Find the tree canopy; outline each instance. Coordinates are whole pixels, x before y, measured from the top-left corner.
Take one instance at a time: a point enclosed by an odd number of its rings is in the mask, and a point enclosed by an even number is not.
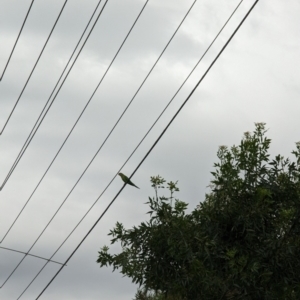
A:
[[[246,132],[240,144],[232,147],[220,146],[217,154],[219,161],[214,164],[213,179],[210,186],[211,190],[191,213],[186,213],[188,204],[173,197],[179,190],[176,182],[169,182],[166,186],[170,193],[169,197],[159,196],[159,190],[165,186],[166,181],[160,176],[150,177],[156,195],[147,202],[150,208],[148,221],[127,230],[120,222],[109,233],[112,237],[111,243],[121,242],[122,251],[118,254],[109,254],[109,249],[106,245],[100,250],[97,262],[102,266],[112,266],[144,288],[144,292],[139,291],[135,299],[291,299],[300,299],[300,228],[300,143],[296,143],[296,150],[291,152],[295,157],[295,163],[278,154],[272,161],[268,153],[271,141],[266,136],[265,123],[256,123],[254,133]],[[157,295],[147,296],[147,290],[155,291]]]

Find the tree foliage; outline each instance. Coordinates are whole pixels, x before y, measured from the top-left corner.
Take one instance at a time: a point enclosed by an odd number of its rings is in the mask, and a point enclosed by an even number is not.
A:
[[[190,214],[186,214],[187,204],[174,198],[174,193],[179,191],[176,181],[167,183],[167,187],[170,193],[170,197],[158,196],[159,189],[164,187],[166,181],[159,176],[150,178],[156,195],[148,201],[150,220],[130,229],[126,229],[120,223],[108,234],[112,236],[111,243],[121,242],[122,252],[115,255],[108,254],[109,248],[105,246],[100,250],[97,262],[102,266],[110,265],[145,288],[144,297],[139,299],[300,299],[300,231],[300,144],[296,142],[296,150],[292,152],[296,159],[295,163],[278,155],[271,161],[268,152],[271,140],[264,136],[266,132],[264,123],[257,123],[253,133],[246,132],[239,146],[230,147],[220,146],[217,155],[220,161],[214,165],[213,179],[211,183],[211,192],[205,196],[205,200],[196,207]],[[152,290],[159,293],[147,298],[147,290]]]

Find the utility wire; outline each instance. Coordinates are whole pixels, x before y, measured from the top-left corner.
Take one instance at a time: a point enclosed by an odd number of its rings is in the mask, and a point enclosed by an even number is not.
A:
[[[149,1],[150,0],[147,0],[142,8],[142,9],[136,19],[120,47],[116,54],[105,73],[102,78],[97,87],[94,91],[92,96],[77,120],[64,142],[52,161],[45,173],[30,197],[27,201],[25,205],[22,209],[17,218],[19,217],[35,191],[50,168],[56,158],[67,140],[70,135],[75,127],[80,118],[87,106],[91,100],[97,89],[101,83],[108,71],[113,62],[127,39],[133,28],[138,20],[144,9]],[[26,257],[26,254],[4,282],[0,287],[1,289],[4,285],[9,279],[17,269]],[[28,251],[29,252],[33,247],[43,233],[45,231],[47,227],[42,231],[42,232],[37,239],[33,244]],[[4,239],[8,233],[8,231],[1,241],[2,243]],[[17,221],[15,220],[11,227],[9,228],[12,228],[13,224]],[[54,217],[49,221],[51,222]],[[50,224],[49,222],[47,226]]]
[[[138,165],[129,178],[130,180],[154,148],[174,120],[193,94],[199,85],[205,77],[220,56],[230,42],[233,37],[239,29],[250,13],[258,2],[260,0],[256,0],[255,2],[245,16],[233,33],[228,40],[207,70],[198,82],[189,95],[180,107],[173,117],[152,146]],[[123,185],[123,186],[109,204],[94,224],[84,237],[71,254],[65,262],[66,264],[71,259],[81,245],[89,235],[108,210],[113,203],[122,191],[126,184]],[[53,281],[63,268],[64,267],[60,267],[60,268],[50,281],[38,296],[36,300],[40,297]]]
[[[2,73],[1,78],[0,76],[0,81],[1,81],[7,68],[14,51],[17,44],[20,36],[22,32],[24,26],[26,22],[28,16],[32,7],[34,0],[32,0],[32,1],[26,15],[20,30],[14,45],[10,54],[7,62]]]
[[[240,27],[246,19],[259,0],[256,0],[250,9],[236,29],[221,50],[209,67],[193,89],[189,95],[180,107],[173,117],[152,146],[130,176],[129,179],[131,179],[151,152],[172,123],[190,98],[193,94],[199,85],[205,77],[227,46]],[[78,245],[77,246],[65,262],[66,263],[71,259],[81,245],[89,235],[108,210],[113,203],[122,191],[126,185],[125,183],[116,195],[100,216]],[[56,277],[61,271],[63,267],[61,267],[43,290],[36,299],[38,299],[44,292]]]
[[[5,247],[0,246],[0,249],[6,250],[14,252],[23,254],[31,256],[37,258],[44,260],[47,260],[45,261],[50,262],[58,264],[65,266],[65,264],[49,259],[39,256],[31,254],[21,251]]]
[[[124,40],[110,64],[98,85],[94,91],[91,97],[81,113],[68,135],[61,146],[53,159],[43,175],[30,196],[26,202],[18,215],[2,239],[0,243],[2,243],[6,237],[9,232],[12,228],[17,220],[18,219],[37,189],[48,172],[66,142],[77,124],[92,98],[96,92],[99,86],[103,80],[113,62],[120,51],[136,23],[143,11],[149,1],[150,0],[147,0],[132,26],[130,30]]]
[[[99,152],[102,148],[108,138],[115,128],[129,106],[148,77],[163,54],[182,24],[193,7],[197,0],[195,0],[183,19],[167,44],[157,60],[142,83],[138,90],[135,94],[123,113],[121,115],[117,122],[108,135],[96,153],[75,184],[53,216],[52,218],[46,226],[41,234],[35,242],[36,243],[41,236],[52,221],[65,202],[68,198],[79,182]],[[118,172],[113,178],[105,189],[86,213],[75,227],[68,236],[58,248],[51,257],[52,258],[59,250],[72,234],[97,202],[116,177]],[[133,152],[120,169],[121,170],[128,161],[151,130],[155,125],[154,123],[142,140],[138,145]],[[45,267],[48,264],[46,263],[34,278],[29,284],[20,296],[21,297],[29,287],[35,280]],[[159,117],[156,122],[157,122]]]
[[[105,144],[112,133],[120,121],[131,104],[140,90],[151,73],[164,53],[176,34],[181,26],[193,7],[197,0],[195,0],[192,4],[188,11],[180,23],[165,47],[148,73],[136,92],[128,104],[107,136],[85,169],[70,191],[49,222],[44,229],[43,232],[45,231],[64,204],[77,185],[88,169]],[[18,219],[21,213],[19,213],[19,214],[14,221],[12,225],[6,233],[3,239],[2,238],[2,242],[4,239]],[[41,234],[37,240],[36,239],[35,244],[41,236],[43,234]]]
[[[93,25],[89,33],[84,42],[66,75],[57,92],[52,100],[41,121],[38,125],[38,123],[50,100],[63,75],[67,68],[87,29],[100,4],[102,0],[100,0],[97,5],[92,15],[81,36],[75,48],[64,69],[58,80],[47,101],[45,105],[31,131],[20,151],[11,168],[3,182],[0,188],[0,192],[3,189],[6,183],[12,174],[17,165],[21,159],[37,131],[51,107],[56,98],[56,97],[59,92],[72,69],[88,39],[105,7],[108,0],[106,1],[98,15],[98,16]],[[36,131],[33,133],[34,129]]]
[[[131,178],[147,157],[163,135],[185,104],[189,99],[208,72],[221,54],[227,46],[235,34],[243,23],[259,0],[257,0],[246,15],[225,45],[221,50],[206,72],[202,77],[183,104],[179,109],[175,115],[162,133],[151,148],[135,170],[130,177]],[[58,248],[51,257],[52,258],[60,249],[67,240],[73,233],[89,212],[94,206],[103,194],[113,181],[119,172],[124,166],[128,161],[151,130],[161,116],[169,105],[170,103],[177,94],[181,88],[183,84],[181,86],[169,103],[155,122],[151,127],[142,140],[135,149],[117,173],[113,178],[105,189],[96,200],[80,221],[71,232],[68,236]],[[119,192],[111,202],[103,213],[77,247],[69,257],[66,262],[67,263],[71,258],[89,234],[97,224],[112,204],[123,189],[125,184]],[[197,66],[212,45],[223,29],[229,21],[240,5],[244,1],[242,0],[241,1],[236,8],[217,35],[196,65],[188,76],[184,82],[185,83]],[[46,263],[26,288],[18,299],[19,299],[28,288],[39,275],[46,266],[48,264]],[[43,293],[55,278],[61,270],[61,268],[52,279],[36,299],[38,299]]]
[[[112,133],[133,100],[154,68],[163,54],[183,23],[186,18],[193,7],[197,0],[195,0],[182,20],[177,28],[169,41],[161,53],[151,69],[144,80],[135,94],[117,121],[104,141],[83,172],[62,203],[58,208],[50,220],[44,228],[41,233],[35,241],[31,247],[28,252],[31,250],[41,237],[51,223],[73,191],[85,173],[96,157],[106,142],[109,137]],[[25,259],[26,255],[25,255],[22,260],[13,271],[12,273],[16,271],[16,270],[24,259]]]
[[[33,68],[22,90],[13,108],[0,133],[0,135],[2,134],[8,123],[22,95],[37,65],[51,36],[62,13],[68,0],[65,0],[65,1],[55,22],[47,39]]]

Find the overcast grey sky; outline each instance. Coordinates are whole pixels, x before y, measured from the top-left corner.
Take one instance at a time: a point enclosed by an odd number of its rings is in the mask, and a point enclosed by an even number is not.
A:
[[[118,220],[128,228],[148,219],[146,201],[153,193],[150,184],[150,177],[159,174],[167,179],[179,182],[178,198],[189,203],[189,211],[203,200],[210,180],[218,146],[238,144],[245,131],[253,131],[255,122],[267,122],[268,136],[272,139],[271,154],[289,156],[300,136],[299,99],[300,57],[300,2],[295,0],[267,0],[259,2],[242,27],[159,143],[132,179],[141,189],[126,187],[114,204],[63,270],[40,299],[133,299],[137,287],[110,268],[101,268],[96,264],[97,252],[103,245],[109,245],[110,238],[106,235]],[[140,18],[68,140],[12,229],[0,245],[27,252],[66,197],[141,84],[192,4],[195,0],[149,0]],[[178,32],[111,136],[50,225],[29,253],[49,258],[95,201],[131,153],[177,90],[240,1],[198,0]],[[37,185],[95,89],[144,4],[145,0],[108,0],[100,18],[49,111],[21,160],[0,193],[0,239],[3,237]],[[12,116],[0,137],[0,185],[4,181],[54,87],[99,0],[69,0],[66,5],[41,58]],[[1,130],[21,92],[65,0],[35,0],[11,60],[0,84],[0,126]],[[244,0],[233,18],[159,121],[123,169],[125,175],[132,172],[195,85],[253,3],[253,0]],[[31,1],[0,0],[0,75],[4,68]],[[121,178],[116,178],[74,233],[52,259],[63,263],[122,186]],[[44,264],[40,259],[27,257],[16,271],[0,290],[0,299],[17,299]],[[20,299],[35,299],[58,269],[58,265],[50,262]],[[0,248],[0,285],[4,282],[23,256]],[[114,246],[111,251],[118,251],[120,247]],[[97,15],[106,0],[102,0]]]

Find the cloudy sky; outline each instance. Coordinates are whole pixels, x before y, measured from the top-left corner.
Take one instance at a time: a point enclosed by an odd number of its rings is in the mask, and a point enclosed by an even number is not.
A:
[[[146,1],[142,0],[102,0],[93,19],[71,61],[73,62],[104,4],[104,9],[68,76],[55,98],[49,98],[99,0],[68,0],[41,57],[22,94],[23,89],[38,58],[65,0],[35,0],[22,33],[0,85],[0,131],[8,120],[0,138],[0,230],[1,246],[18,250],[62,262],[68,257],[123,184],[117,177],[99,199],[101,194],[128,158],[167,104],[172,98],[240,1],[198,0],[195,4],[143,86],[139,88],[195,0],[149,0],[131,33],[107,73],[107,69]],[[231,145],[239,143],[244,132],[254,130],[254,122],[267,122],[268,136],[272,139],[271,154],[289,156],[300,136],[300,88],[296,78],[300,78],[299,0],[267,0],[259,2],[242,27],[161,140],[132,179],[141,189],[126,187],[110,209],[55,280],[40,299],[132,299],[137,287],[118,273],[96,264],[97,252],[103,245],[109,245],[108,233],[118,220],[128,228],[148,219],[146,201],[153,193],[150,184],[150,177],[158,174],[169,180],[178,181],[180,189],[177,197],[189,203],[189,211],[203,200],[210,180],[219,145]],[[131,174],[146,153],[252,5],[254,0],[244,0],[229,23],[152,130],[122,169],[125,174]],[[23,258],[22,254],[0,249],[0,299],[17,299],[44,265],[44,260],[27,256],[9,279],[10,274]],[[0,23],[0,75],[5,66],[31,1],[1,0]],[[57,264],[49,263],[20,299],[35,299],[59,268]],[[45,105],[53,103],[16,167],[7,180],[5,180]],[[132,98],[132,103],[75,188],[74,186]],[[40,181],[89,100],[90,102],[44,178]],[[98,201],[82,222],[54,256],[55,252],[99,197]],[[63,206],[41,236],[43,230],[63,202]],[[12,227],[14,221],[26,203],[26,207]],[[9,116],[18,98],[18,103],[9,121]],[[120,248],[114,245],[111,250],[116,253]],[[101,80],[99,88],[93,93]]]

